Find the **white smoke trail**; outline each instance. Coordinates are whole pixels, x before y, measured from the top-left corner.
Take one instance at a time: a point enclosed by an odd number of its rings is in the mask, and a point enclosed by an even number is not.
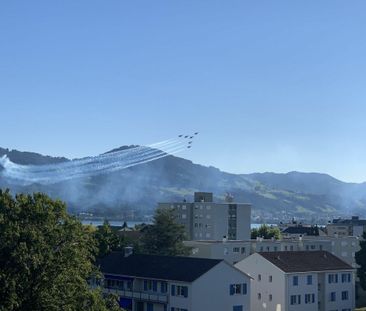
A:
[[[21,165],[13,163],[5,155],[0,160],[0,176],[14,183],[19,183],[25,185],[34,183],[45,184],[51,184],[71,179],[92,176],[117,171],[152,161],[174,154],[178,153],[188,148],[187,139],[172,139],[145,146],[141,146],[120,150],[114,151],[94,157],[89,157],[60,163],[45,165]]]

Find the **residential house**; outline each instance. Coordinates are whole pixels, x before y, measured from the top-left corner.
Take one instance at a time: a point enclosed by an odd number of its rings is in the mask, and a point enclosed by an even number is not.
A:
[[[206,259],[186,257],[159,256],[149,255],[131,255],[126,257],[123,252],[114,252],[99,261],[100,269],[104,276],[102,284],[104,293],[113,293],[119,296],[120,306],[127,310],[134,311],[200,311],[205,310],[216,311],[245,311],[250,310],[250,278],[246,273],[241,271],[222,260]]]
[[[244,259],[235,265],[240,270],[247,273],[252,277],[251,288],[251,310],[260,311],[260,310],[273,311],[311,311],[315,310],[324,311],[349,311],[354,310],[355,304],[355,281],[354,277],[355,271],[350,265],[328,252],[324,251],[285,251],[283,252],[270,252],[256,253]]]

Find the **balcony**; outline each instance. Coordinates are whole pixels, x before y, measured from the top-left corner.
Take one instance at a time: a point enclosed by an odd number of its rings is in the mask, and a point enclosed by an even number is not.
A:
[[[125,298],[129,298],[139,300],[152,302],[163,303],[168,303],[168,295],[166,294],[151,293],[149,292],[130,290],[124,290],[116,288],[103,288],[103,292],[105,293],[109,293],[116,294]]]

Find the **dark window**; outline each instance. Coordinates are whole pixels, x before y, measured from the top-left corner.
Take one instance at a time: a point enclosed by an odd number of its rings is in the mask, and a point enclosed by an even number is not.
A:
[[[308,285],[312,285],[312,275],[308,275],[307,278],[307,283]]]

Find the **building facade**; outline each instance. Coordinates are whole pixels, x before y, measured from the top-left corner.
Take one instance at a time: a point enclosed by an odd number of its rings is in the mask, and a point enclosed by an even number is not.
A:
[[[354,268],[357,267],[355,260],[355,253],[360,249],[358,237],[342,237],[306,236],[305,237],[286,239],[276,240],[258,238],[254,240],[230,241],[222,240],[210,241],[206,240],[198,241],[185,241],[184,244],[192,248],[192,257],[203,258],[221,259],[225,260],[231,264],[234,264],[254,253],[259,252],[294,251],[317,251],[322,250],[330,252],[341,259],[346,262]]]
[[[181,224],[185,227],[188,240],[220,240],[224,238],[230,240],[245,240],[250,239],[251,204],[230,202],[220,203],[213,202],[213,194],[205,192],[196,192],[194,196],[194,202],[181,202],[159,203],[159,207],[172,208],[176,214],[177,222]]]
[[[250,310],[250,277],[245,273],[235,268],[222,260],[201,259],[186,257],[154,256],[150,255],[132,255],[125,257],[123,253],[114,252],[99,261],[100,269],[104,276],[102,284],[103,292],[117,294],[120,298],[120,306],[126,310],[133,311],[199,311],[203,310],[222,311],[245,311]]]
[[[350,219],[335,219],[329,224],[326,227],[327,232],[328,236],[332,236],[341,237],[351,236],[362,237],[363,233],[366,232],[366,220],[361,219],[360,220],[358,216],[354,216]]]
[[[286,311],[311,311],[315,310],[324,311],[349,311],[354,310],[355,304],[355,287],[354,274],[355,270],[349,265],[330,253],[325,251],[306,251],[304,252],[278,252],[256,253],[246,258],[235,265],[239,269],[246,272],[252,277],[251,288],[251,310]]]

